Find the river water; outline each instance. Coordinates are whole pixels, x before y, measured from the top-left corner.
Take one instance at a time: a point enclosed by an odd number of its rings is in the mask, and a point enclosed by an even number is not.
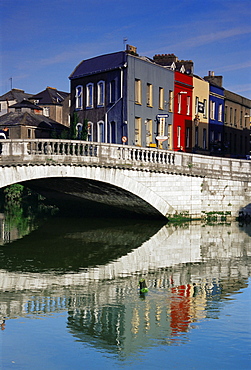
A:
[[[208,225],[195,222],[180,226],[166,225],[159,222],[55,217],[42,221],[38,227],[31,222],[26,223],[27,230],[21,232],[18,226],[8,224],[5,215],[0,214],[0,315],[1,325],[0,368],[5,369],[180,369],[251,369],[251,225],[227,224]],[[140,294],[138,281],[145,278],[149,293]]]

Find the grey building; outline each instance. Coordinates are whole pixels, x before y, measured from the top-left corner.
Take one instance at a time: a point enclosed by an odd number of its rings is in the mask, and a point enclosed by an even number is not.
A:
[[[174,72],[157,64],[149,58],[138,56],[135,48],[127,46],[127,50],[104,55],[82,61],[75,69],[70,76],[71,86],[71,115],[77,114],[78,128],[82,129],[85,124],[88,132],[88,140],[93,141],[133,145],[147,147],[161,145],[163,139],[163,148],[168,148],[168,137],[172,123],[172,112],[169,112],[169,101],[174,89]]]

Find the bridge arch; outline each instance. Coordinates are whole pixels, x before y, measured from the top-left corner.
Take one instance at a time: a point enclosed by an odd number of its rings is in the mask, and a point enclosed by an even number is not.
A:
[[[128,176],[128,170],[120,168],[112,168],[100,166],[92,166],[56,165],[28,165],[2,168],[3,175],[0,181],[0,187],[4,187],[16,183],[26,183],[27,187],[29,182],[35,183],[42,180],[61,179],[63,184],[65,179],[82,180],[88,182],[99,184],[95,188],[99,185],[102,194],[102,188],[105,183],[106,191],[102,201],[100,195],[93,194],[93,200],[104,204],[111,205],[125,209],[132,210],[137,213],[146,214],[153,216],[165,217],[172,212],[173,207],[155,192],[134,178]],[[115,188],[118,190],[114,196],[113,192]],[[77,190],[71,192],[76,196]],[[67,193],[71,195],[68,188]],[[82,193],[82,198],[85,198]]]

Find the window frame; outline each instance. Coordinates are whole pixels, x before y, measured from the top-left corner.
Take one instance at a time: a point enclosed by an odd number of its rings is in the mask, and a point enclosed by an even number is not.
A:
[[[105,104],[105,82],[102,80],[100,80],[97,84],[97,106],[99,107],[103,107]]]
[[[164,110],[164,89],[163,87],[159,87],[159,109]]]
[[[142,83],[140,79],[135,78],[135,104],[142,105]]]
[[[222,122],[223,112],[223,104],[219,104],[218,109],[218,121],[221,122]]]
[[[153,107],[153,85],[151,83],[147,83],[147,92],[146,97],[147,103],[147,107]]]
[[[88,83],[86,86],[86,108],[89,109],[93,108],[93,104],[94,96],[93,98],[94,88],[94,84],[92,83]]]
[[[78,85],[77,87],[76,85],[75,91],[76,107],[76,109],[81,109],[79,110],[83,109],[83,87],[82,85]]]

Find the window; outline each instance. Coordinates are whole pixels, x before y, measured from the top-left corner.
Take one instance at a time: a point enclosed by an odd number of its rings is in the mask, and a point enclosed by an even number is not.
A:
[[[199,112],[199,99],[196,95],[195,104],[195,114],[197,115]]]
[[[208,100],[204,99],[203,104],[204,109],[203,113],[203,117],[206,118],[207,118],[207,101]]]
[[[100,142],[104,142],[104,137],[105,139],[104,132],[104,123],[103,121],[99,121],[97,124],[97,141]]]
[[[115,80],[112,80],[110,83],[110,103],[114,103],[116,99],[116,85]]]
[[[173,91],[169,90],[169,112],[173,112]]]
[[[141,146],[141,118],[139,117],[135,117],[135,145],[140,146]]]
[[[31,137],[31,129],[28,128],[27,135],[28,139],[32,138]]]
[[[211,132],[211,142],[214,142],[215,134],[213,130]]]
[[[104,81],[100,81],[99,83],[98,81],[97,90],[98,95],[97,100],[97,105],[100,106],[104,106],[105,100],[105,85]]]
[[[92,108],[93,106],[93,83],[89,83],[86,87],[86,107],[88,108]]]
[[[83,103],[82,105],[83,99],[83,87],[79,85],[79,86],[76,87],[76,92],[75,96],[76,100],[76,109],[82,109]]]
[[[234,125],[237,126],[237,119],[236,121],[237,115],[237,109],[234,109]]]
[[[243,111],[241,111],[240,114],[240,127],[242,127],[243,123]]]
[[[215,120],[215,103],[214,101],[210,101],[210,118],[211,120]]]
[[[88,121],[87,128],[87,140],[89,141],[93,141],[93,123],[90,121]]]
[[[83,124],[80,122],[78,122],[76,126],[76,138],[80,140],[82,135],[83,128]]]
[[[141,80],[137,79],[135,79],[135,103],[138,104],[142,104],[142,99],[141,84]]]
[[[186,130],[186,148],[189,148],[190,146],[190,127],[187,127]]]
[[[206,149],[207,139],[206,141],[207,131],[204,127],[203,132],[203,149]]]
[[[147,83],[147,105],[148,107],[152,107],[153,105],[153,88],[152,84]]]
[[[109,133],[108,142],[111,143],[115,144],[116,142],[116,125],[115,121],[111,121],[110,123],[109,121]]]
[[[181,113],[181,94],[178,94],[178,113]]]
[[[233,121],[232,123],[233,116],[232,118],[233,114],[232,111],[232,107],[230,107],[230,123],[232,126]]]
[[[228,106],[225,106],[224,115],[225,115],[224,122],[227,123],[228,115],[227,117],[228,111]]]
[[[198,146],[199,140],[199,134],[198,127],[195,127],[195,146]]]
[[[50,108],[48,107],[44,107],[43,110],[43,115],[47,117],[49,117],[50,113]]]
[[[218,121],[221,122],[222,122],[222,108],[223,108],[222,104],[219,104],[218,111]]]
[[[164,109],[164,88],[160,87],[159,88],[159,109],[163,109],[162,110]]]
[[[190,100],[191,102],[190,96],[187,96],[187,100],[186,104],[187,104],[186,114],[189,115],[190,115]]]
[[[150,146],[150,143],[152,143],[153,131],[152,125],[152,121],[151,119],[147,119],[146,122],[146,146]]]
[[[178,126],[177,129],[177,147],[180,148],[181,144],[181,126]]]

